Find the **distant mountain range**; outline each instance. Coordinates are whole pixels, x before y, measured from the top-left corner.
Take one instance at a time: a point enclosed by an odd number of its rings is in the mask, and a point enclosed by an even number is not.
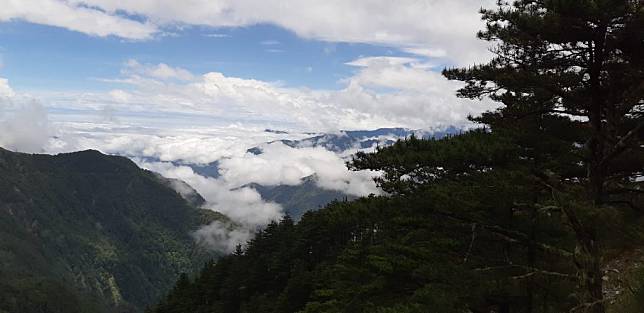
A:
[[[165,179],[153,173],[139,168],[131,161],[122,157],[104,155],[96,151],[85,151],[54,156],[15,153],[0,148],[0,259],[0,312],[84,313],[89,312],[140,312],[148,305],[155,302],[171,288],[180,273],[193,271],[213,256],[195,245],[190,233],[200,226],[215,220],[227,220],[222,214],[195,208],[203,199],[196,194],[191,194],[189,187],[183,185],[187,201],[170,186],[182,183]]]
[[[408,137],[413,135],[419,138],[442,138],[449,135],[459,134],[462,130],[453,126],[437,131],[419,130],[415,130],[403,128],[381,128],[373,130],[341,131],[337,133],[331,133],[318,135],[300,140],[278,140],[282,143],[291,147],[322,147],[330,151],[338,153],[354,152],[361,149],[368,149],[377,146],[387,146],[393,144],[396,140]],[[262,150],[261,146],[248,149],[248,152],[255,154],[261,154]]]
[[[296,148],[313,147],[321,147],[339,154],[351,154],[363,149],[369,149],[378,146],[388,146],[393,144],[396,140],[406,138],[413,135],[419,138],[443,138],[447,136],[459,134],[463,130],[451,126],[442,130],[434,131],[405,129],[407,128],[382,128],[374,130],[342,131],[335,133],[317,135],[300,140],[279,140],[285,145]],[[351,200],[357,198],[339,191],[325,189],[317,186],[315,175],[303,178],[300,185],[286,185],[268,186],[255,183],[247,185],[257,191],[265,201],[271,201],[280,204],[289,215],[296,221],[307,211],[320,208],[335,200]],[[205,165],[189,165],[197,174],[213,177],[218,177],[218,161]],[[248,149],[248,152],[258,155],[262,153],[262,145]],[[281,131],[265,130],[274,133],[286,133]]]

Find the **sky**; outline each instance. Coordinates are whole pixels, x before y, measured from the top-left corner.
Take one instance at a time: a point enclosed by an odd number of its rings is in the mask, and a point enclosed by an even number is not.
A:
[[[476,32],[484,27],[477,11],[494,5],[495,0],[186,0],[0,0],[0,147],[23,152],[57,153],[88,149],[130,156],[141,166],[187,182],[204,195],[210,207],[232,216],[234,220],[248,226],[249,231],[226,236],[245,239],[253,228],[281,216],[280,206],[262,201],[253,189],[236,187],[253,182],[267,184],[296,184],[305,176],[318,174],[320,186],[361,195],[378,192],[370,178],[377,173],[351,173],[344,167],[345,158],[320,148],[293,148],[273,143],[262,156],[247,154],[246,149],[278,139],[299,139],[318,133],[397,127],[427,130],[471,126],[466,118],[497,106],[488,100],[457,99],[455,92],[463,83],[446,80],[441,74],[442,69],[486,62],[490,57],[488,44],[476,39]],[[197,175],[188,167],[175,165],[172,161],[203,164],[219,160],[225,175],[216,179]],[[287,135],[263,131],[267,128],[288,131]],[[216,225],[204,233],[223,234]]]
[[[224,124],[239,123],[315,131],[338,129],[365,129],[396,126],[415,128],[443,127],[464,122],[468,113],[481,111],[482,104],[456,99],[454,93],[460,84],[446,81],[439,73],[443,68],[485,62],[489,57],[486,44],[475,38],[475,32],[483,27],[477,10],[491,6],[493,0],[419,0],[385,1],[308,0],[302,1],[212,0],[175,1],[171,0],[1,0],[0,25],[0,90],[36,99],[60,122],[74,118],[64,115],[99,115],[106,110],[117,116],[147,117],[157,121],[196,115],[209,124],[216,120]]]

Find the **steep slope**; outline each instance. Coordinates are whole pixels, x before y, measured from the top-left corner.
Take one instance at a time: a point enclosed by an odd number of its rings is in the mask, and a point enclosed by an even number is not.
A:
[[[201,224],[226,217],[194,208],[157,175],[139,168],[131,161],[122,157],[107,156],[93,150],[52,156],[20,154],[0,149],[0,277],[0,312],[136,312],[155,301],[170,288],[181,272],[190,272],[207,258],[207,254],[194,246],[190,233]]]

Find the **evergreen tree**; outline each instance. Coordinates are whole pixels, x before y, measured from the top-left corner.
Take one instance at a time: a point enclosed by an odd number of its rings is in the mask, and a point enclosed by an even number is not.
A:
[[[493,132],[506,135],[516,144],[523,148],[523,156],[535,161],[532,175],[541,184],[551,189],[556,206],[564,215],[576,238],[574,261],[579,271],[579,286],[585,290],[578,308],[588,308],[597,313],[604,312],[605,303],[602,292],[602,244],[601,231],[606,213],[643,208],[641,183],[635,180],[642,175],[644,164],[644,105],[644,3],[636,0],[520,0],[511,2],[499,1],[496,10],[481,10],[488,27],[477,36],[495,44],[492,50],[494,57],[489,63],[462,69],[453,69],[443,72],[448,78],[466,81],[466,86],[459,91],[459,96],[471,98],[489,97],[504,104],[500,109],[482,115],[474,120],[489,125]],[[575,168],[577,163],[583,167],[584,171]]]

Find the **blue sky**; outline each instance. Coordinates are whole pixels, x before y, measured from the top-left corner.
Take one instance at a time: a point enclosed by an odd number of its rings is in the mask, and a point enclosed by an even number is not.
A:
[[[184,68],[196,74],[212,71],[219,71],[230,76],[282,83],[289,86],[328,89],[342,88],[338,81],[351,75],[355,68],[344,64],[364,56],[410,56],[394,47],[359,43],[330,42],[301,38],[292,32],[276,26],[265,24],[234,28],[215,28],[198,26],[173,29],[171,35],[162,35],[148,41],[128,40],[117,37],[95,37],[57,27],[29,23],[17,20],[0,24],[0,42],[4,65],[0,73],[10,79],[15,90],[109,90],[111,86],[95,78],[117,77],[123,65],[129,58],[144,63],[164,63]]]

